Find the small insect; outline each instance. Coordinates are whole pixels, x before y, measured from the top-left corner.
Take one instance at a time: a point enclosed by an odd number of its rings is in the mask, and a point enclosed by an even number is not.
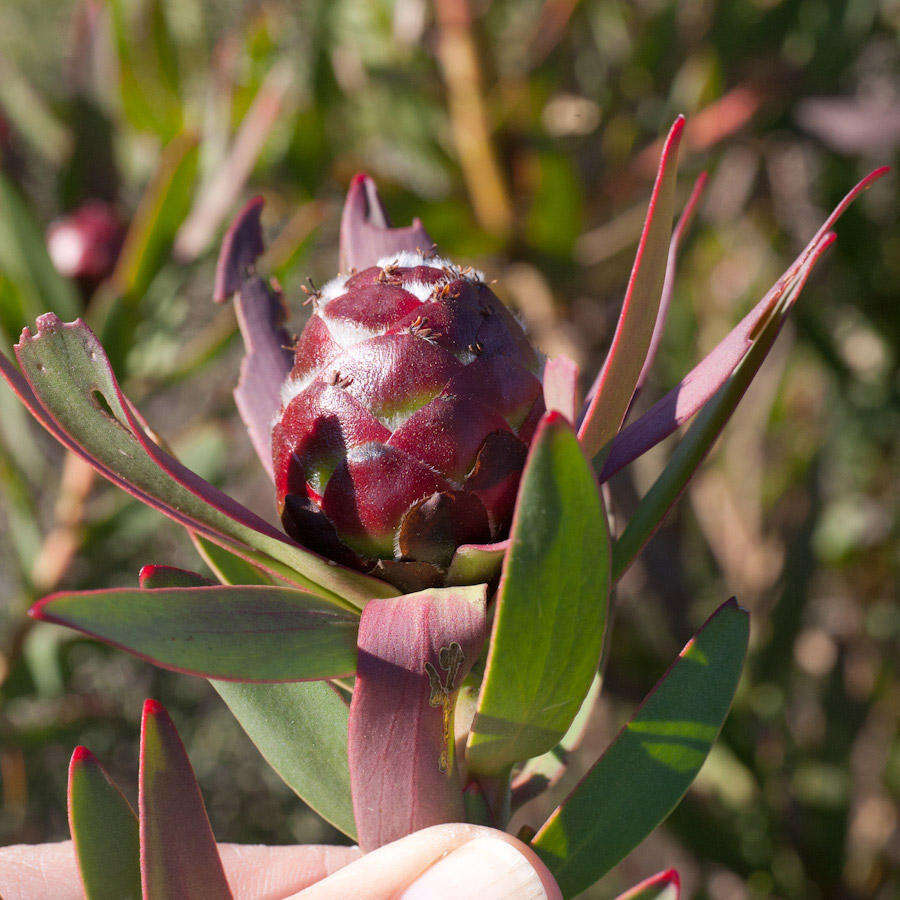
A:
[[[388,284],[399,284],[402,280],[399,274],[399,266],[397,261],[395,260],[382,268],[376,279],[377,283]]]
[[[311,277],[307,275],[307,280],[310,286],[301,285],[301,289],[307,296],[302,303],[305,306],[311,303],[316,303],[320,300],[322,295],[320,289],[315,283]]]

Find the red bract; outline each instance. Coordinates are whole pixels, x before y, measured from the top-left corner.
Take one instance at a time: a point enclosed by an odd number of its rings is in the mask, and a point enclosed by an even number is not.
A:
[[[338,277],[310,295],[315,308],[296,346],[295,363],[282,392],[283,406],[273,431],[272,444],[278,505],[285,528],[296,539],[327,554],[367,561],[396,558],[445,567],[458,545],[505,537],[527,447],[544,407],[536,356],[519,325],[477,273],[429,254],[405,252],[384,257],[358,273]]]

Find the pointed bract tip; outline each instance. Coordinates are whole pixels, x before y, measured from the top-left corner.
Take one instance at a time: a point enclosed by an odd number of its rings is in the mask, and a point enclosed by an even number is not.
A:
[[[74,769],[76,765],[84,763],[97,763],[95,756],[85,746],[79,745],[73,751],[70,763],[70,770]]]
[[[231,223],[222,242],[215,274],[213,296],[214,302],[222,303],[238,291],[257,259],[264,251],[264,246],[260,218],[265,201],[262,195],[257,195],[247,202]]]
[[[556,426],[562,423],[569,425],[568,421],[564,415],[557,410],[549,410],[544,415],[542,423],[539,424],[539,428],[547,428],[552,426]]]
[[[368,173],[363,171],[358,171],[353,177],[351,181],[351,187],[355,187],[366,182],[370,177]]]
[[[165,708],[159,701],[152,698],[147,698],[144,703],[142,713],[142,719],[145,719],[149,717],[168,717],[167,711]]]

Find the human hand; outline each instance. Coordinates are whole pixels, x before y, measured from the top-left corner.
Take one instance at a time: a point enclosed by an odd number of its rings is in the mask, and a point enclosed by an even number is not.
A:
[[[412,899],[449,897],[488,900],[511,898],[558,900],[562,896],[548,870],[531,849],[510,835],[486,827],[467,824],[448,824],[430,827],[363,856],[358,848],[315,845],[277,847],[219,844],[223,866],[235,900],[282,900],[295,897],[304,900],[343,900],[348,897],[370,900],[391,897]],[[74,900],[83,896],[71,841],[40,845],[22,845],[0,848],[0,895],[7,900]]]

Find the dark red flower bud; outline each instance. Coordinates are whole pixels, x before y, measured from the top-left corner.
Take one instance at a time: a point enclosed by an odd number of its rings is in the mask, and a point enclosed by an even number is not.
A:
[[[537,357],[518,322],[485,284],[480,274],[436,257],[404,252],[379,260],[378,264],[349,276],[341,276],[308,295],[315,308],[296,346],[294,367],[283,389],[283,402],[272,437],[278,505],[286,530],[301,542],[335,558],[369,564],[379,559],[405,559],[444,568],[459,544],[500,539],[506,535],[529,442],[544,407]]]
[[[60,274],[96,285],[113,271],[122,243],[125,228],[112,206],[103,201],[93,200],[85,203],[73,212],[54,221],[47,230],[47,247],[52,260]]]

